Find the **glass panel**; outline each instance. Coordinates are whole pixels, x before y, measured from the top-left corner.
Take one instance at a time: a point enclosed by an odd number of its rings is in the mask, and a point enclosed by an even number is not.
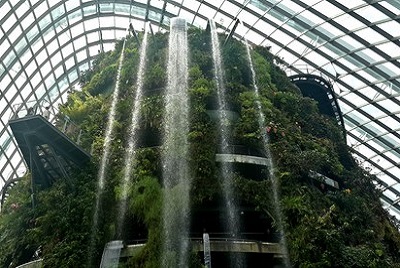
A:
[[[42,30],[40,31],[44,31],[47,26],[51,23],[51,18],[49,14],[47,14],[43,19],[39,21],[39,28]]]
[[[88,40],[88,44],[89,43],[95,42],[99,40],[99,37],[98,32],[91,32],[93,33],[88,33],[86,36]]]
[[[90,31],[94,29],[98,28],[98,22],[97,18],[92,18],[94,19],[86,20],[85,19],[84,23],[86,31]]]
[[[383,57],[379,55],[375,52],[368,48],[365,49],[355,53],[357,55],[366,60],[370,63],[376,62],[379,61],[384,61],[384,59]]]
[[[386,41],[386,38],[381,35],[374,30],[368,27],[354,32],[360,37],[366,40],[368,40],[369,43],[376,43],[384,41]]]
[[[384,116],[385,114],[384,112],[377,108],[373,105],[372,104],[363,107],[360,109],[375,117],[377,117]],[[385,131],[380,127],[377,126],[381,132]]]
[[[109,13],[113,12],[114,6],[113,4],[109,3],[101,3],[100,6],[100,12],[103,13]]]
[[[364,18],[368,20],[370,22],[374,22],[386,19],[388,18],[387,16],[372,6],[365,6],[365,7],[355,10],[355,14],[356,13],[360,15]]]
[[[335,40],[337,41],[337,42],[346,48],[350,51],[355,51],[353,50],[359,49],[364,47],[366,46],[357,41],[353,39],[354,38],[347,35],[346,35],[341,37]]]
[[[394,58],[395,57],[400,57],[400,51],[399,47],[392,42],[388,42],[375,46],[382,51],[383,51],[390,56]]]
[[[296,17],[300,18],[303,21],[307,21],[308,24],[312,26],[314,26],[318,24],[321,24],[325,22],[326,21],[322,19],[318,16],[314,14],[308,10],[304,10],[301,14]]]
[[[22,28],[26,30],[30,25],[34,23],[35,20],[33,15],[34,14],[30,13],[22,20],[21,24]]]
[[[114,20],[109,18],[110,17],[100,17],[100,25],[102,28],[109,27],[114,27]],[[98,23],[97,24],[98,26]]]
[[[346,7],[349,9],[352,9],[353,8],[364,4],[364,1],[360,0],[350,0],[352,1],[344,0],[337,0],[335,1]]]
[[[60,43],[60,46],[62,46],[66,43],[70,41],[71,38],[70,38],[69,34],[66,34],[69,32],[65,32],[63,33],[59,35],[58,34],[58,39]]]
[[[270,35],[275,29],[274,27],[262,20],[259,20],[255,23],[254,28],[257,29],[262,29],[262,31],[265,35],[266,36]],[[239,23],[238,28],[240,27],[241,29],[242,24],[240,24]]]
[[[70,82],[73,83],[78,79],[78,74],[76,70],[75,69],[71,71],[68,75]]]
[[[379,163],[379,167],[380,166],[384,169],[386,170],[387,169],[393,166],[394,165],[381,156],[377,156],[372,158],[371,157],[371,161],[376,162],[374,163]]]
[[[26,81],[26,79],[25,74],[24,76],[21,72],[20,76],[19,74],[15,81],[16,83],[17,88],[21,89],[23,85]]]
[[[47,54],[45,49],[42,49],[38,55],[36,56],[36,60],[37,60],[39,67],[47,58]]]
[[[341,57],[343,58],[336,60],[341,63],[345,66],[351,70],[352,70],[364,67],[364,65],[355,59],[350,55],[345,55],[347,56]]]
[[[20,55],[23,50],[26,49],[27,43],[25,38],[22,38],[19,42],[15,47],[15,49],[18,55]]]
[[[54,21],[58,19],[60,17],[65,13],[64,6],[62,3],[61,5],[60,5],[51,12],[51,14],[53,18]]]
[[[114,32],[115,34],[114,30],[102,30],[102,34],[103,40],[111,40],[115,39]]]
[[[361,105],[366,105],[368,102],[367,101],[356,94],[352,93],[351,93],[347,95],[346,98],[347,99],[351,100],[352,104],[353,104],[358,107],[363,106]]]
[[[27,3],[25,2],[26,3],[22,3],[16,11],[17,12],[15,12],[18,18],[20,18],[24,15],[27,10],[28,12],[29,7]]]
[[[92,6],[88,6],[83,8],[83,12],[84,16],[88,16],[92,14],[95,14],[96,12],[96,6],[94,5],[90,5]]]
[[[4,62],[5,66],[9,66],[16,57],[15,53],[13,53],[15,52],[11,50],[10,52],[9,50],[9,52],[4,59],[3,64]]]
[[[400,128],[400,122],[399,122],[391,117],[389,116],[387,116],[381,119],[380,118],[380,123],[381,122],[386,125],[392,127],[390,128],[398,131]],[[379,103],[380,105],[384,105],[385,104],[383,103]],[[400,107],[397,107],[397,111],[398,111]],[[389,101],[388,99],[387,101]],[[384,107],[386,106],[382,106]],[[400,147],[400,144],[399,145]]]
[[[47,48],[49,55],[52,55],[58,48],[58,44],[57,39],[54,39],[48,46],[47,44]]]
[[[400,68],[396,66],[391,62],[384,62],[384,63],[376,65],[376,67],[383,71],[383,72],[391,77],[395,77],[399,75],[400,73]]]
[[[4,1],[3,5],[1,7],[3,17],[4,16],[6,16],[11,9],[11,8],[8,1]],[[0,188],[1,190],[1,186]]]
[[[36,9],[35,7],[35,12],[34,10],[36,17],[37,18],[38,18],[48,9],[47,2],[48,1],[43,1]]]
[[[115,19],[115,25],[121,26],[125,26],[128,27],[129,23],[129,18],[127,17],[123,17],[117,16],[119,17],[114,17]],[[141,21],[137,23],[136,24],[136,20],[131,20],[132,24],[135,26],[139,24],[139,25],[143,25],[144,23],[145,22]],[[126,35],[125,33],[124,37]],[[153,26],[154,28],[154,25]]]
[[[37,98],[41,98],[46,92],[46,90],[42,82],[35,91],[37,96],[39,97]]]
[[[357,122],[357,126],[360,125],[364,124],[370,121],[368,118],[363,115],[358,111],[356,110],[354,110],[345,115],[346,119],[347,117],[353,119],[348,121],[350,122],[354,122],[353,121]],[[363,132],[362,134],[364,134]]]
[[[265,2],[265,3],[258,0],[249,0],[251,1],[249,3],[253,6],[265,12],[266,11],[269,9],[271,4],[267,5],[267,2]]]
[[[81,62],[85,60],[86,58],[87,60],[87,57],[86,50],[82,50],[76,54],[78,62]]]
[[[62,52],[64,59],[70,56],[73,52],[73,48],[72,43],[68,43],[62,50]]]
[[[396,2],[396,1],[391,0],[393,1],[383,1],[379,2],[379,6],[380,5],[384,7],[390,11],[395,14],[399,14],[400,12],[400,8]]]
[[[83,47],[86,46],[86,40],[85,36],[83,36],[75,40],[74,41],[75,50],[78,50]]]
[[[62,64],[62,59],[61,54],[62,53],[58,52],[57,53],[56,52],[52,58],[51,57],[51,62],[53,66],[57,66],[58,64]]]
[[[14,43],[18,37],[22,34],[22,31],[19,25],[17,25],[17,27],[13,29],[13,30],[8,36],[11,43]]]
[[[399,31],[398,30],[399,26],[400,26],[398,22],[393,20],[392,20],[376,25],[388,33],[393,37],[395,37],[399,35]]]
[[[335,38],[344,34],[342,31],[328,23],[328,22],[322,24],[321,25],[316,27],[315,30],[321,33],[327,37],[327,41],[329,41],[334,38]],[[321,36],[320,38],[322,38]]]
[[[117,4],[116,2],[115,7],[115,13],[118,14],[130,14],[130,7],[129,5],[121,4]],[[145,13],[145,9],[144,8],[136,7],[138,6],[133,6],[132,9],[132,13],[144,17]]]
[[[31,43],[35,36],[38,35],[39,31],[38,27],[35,24],[33,27],[27,34],[28,41]]]
[[[22,65],[25,65],[28,61],[29,60],[32,58],[32,54],[30,50],[28,48],[21,57],[20,55],[20,58]]]
[[[65,2],[67,12],[79,6],[79,0],[69,0]]]
[[[194,0],[184,0],[184,1],[183,5],[189,7],[189,8],[196,7],[196,9],[199,4],[200,3]],[[163,5],[164,5],[164,1],[155,0],[151,0],[150,5],[151,3],[151,6],[161,9],[162,9]],[[190,3],[190,4],[187,3],[191,2]]]
[[[46,78],[45,83],[47,88],[49,88],[54,85],[55,81],[55,80],[52,74]]]
[[[68,70],[72,68],[75,64],[75,62],[74,57],[71,57],[67,59],[65,64],[67,69]]]
[[[72,36],[73,38],[78,36],[82,34],[84,31],[83,24],[81,23],[76,24],[73,28],[72,26],[71,30]]]
[[[326,14],[326,11],[329,10],[329,17],[333,18],[343,13],[343,11],[337,7],[330,3],[326,1],[320,1],[320,2],[313,6],[313,8],[323,14]]]
[[[384,99],[384,100],[378,102],[378,104],[385,108],[386,109],[393,113],[399,112],[400,110],[400,109],[399,105],[392,101],[393,100],[388,99]],[[395,126],[391,124],[390,125],[391,128],[396,128]],[[395,125],[400,124],[400,123],[395,124]],[[390,118],[386,119],[389,120],[389,119]]]
[[[229,23],[230,25],[232,21],[232,19],[227,16],[226,16],[221,13],[217,13],[214,19],[216,23],[221,25],[225,27],[225,28],[228,27]],[[217,26],[218,28],[218,25]]]
[[[32,60],[26,68],[25,66],[25,70],[29,78],[32,74],[37,68],[36,64],[34,60]]]
[[[10,16],[1,26],[3,28],[4,32],[6,32],[17,22],[17,18],[15,17],[14,13],[11,13]]]
[[[38,2],[40,1],[38,0],[30,0],[31,5],[33,6]]]
[[[284,45],[285,45],[291,42],[293,38],[292,38],[288,35],[285,33],[278,31],[274,32],[270,37],[271,37],[277,40],[283,44]]]
[[[72,25],[78,21],[82,19],[82,15],[81,10],[78,10],[72,13],[73,14],[68,15],[69,24]]]
[[[257,33],[253,31],[249,31],[247,35],[248,39],[251,40],[252,40],[252,42],[256,44],[260,44],[264,39],[265,38],[261,36]]]
[[[31,83],[34,88],[36,88],[36,87],[39,83],[41,81],[41,77],[39,72],[35,72],[37,73],[31,78]]]
[[[59,34],[64,31],[64,29],[68,26],[67,17],[63,17],[55,23],[53,25],[57,34]]]
[[[364,71],[368,69],[366,69],[364,70],[360,70],[356,72],[361,77],[365,79],[371,83],[375,82],[376,81],[376,77],[370,74],[370,72]]]
[[[47,29],[45,33],[43,33],[43,38],[45,43],[47,44],[55,35],[55,33],[52,27],[51,27]]]
[[[30,94],[33,90],[30,86],[28,82],[24,87],[22,91],[21,92],[22,97],[25,98]]]
[[[334,19],[333,20],[341,25],[343,25],[346,29],[351,30],[353,30],[358,29],[362,27],[366,27],[366,25],[362,23],[361,22],[350,15],[348,14],[344,14]]]
[[[56,78],[59,79],[64,73],[63,67],[61,65],[57,67],[54,72]],[[55,66],[56,66],[56,64],[52,64]],[[58,63],[60,63],[59,61]]]
[[[149,19],[153,21],[159,22],[161,19],[161,14],[157,12],[153,11],[149,11]],[[184,10],[181,10],[181,17],[185,18],[187,21],[191,21],[193,19],[193,15],[190,13]]]

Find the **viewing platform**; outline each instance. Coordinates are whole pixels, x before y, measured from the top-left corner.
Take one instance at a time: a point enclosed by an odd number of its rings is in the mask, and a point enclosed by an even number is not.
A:
[[[250,240],[233,239],[229,238],[225,239],[220,238],[216,239],[210,239],[210,248],[211,252],[226,252],[249,253],[274,254],[274,257],[281,258],[283,257],[283,251],[282,246],[278,243],[273,243]],[[133,256],[139,252],[146,245],[145,241],[137,241],[137,243],[127,245],[122,248],[120,256],[121,258],[125,258]],[[197,252],[203,252],[204,250],[203,238],[190,238],[192,249]]]
[[[26,164],[32,173],[34,183],[47,187],[51,185],[56,179],[63,178],[68,178],[71,171],[77,167],[79,168],[84,167],[90,159],[90,155],[79,146],[74,140],[79,141],[79,133],[75,134],[78,128],[66,120],[57,119],[56,122],[57,127],[50,122],[44,115],[38,114],[32,109],[31,113],[27,112],[24,116],[20,117],[21,111],[9,120],[9,124],[20,149]],[[64,132],[59,129],[60,127]]]
[[[271,167],[270,166],[270,162],[271,162],[261,150],[247,147],[242,145],[229,145],[226,152],[218,152],[215,157],[215,161],[218,163],[226,162],[224,163],[232,163],[234,171],[239,173],[246,178],[247,178],[259,181],[268,178],[268,171]]]

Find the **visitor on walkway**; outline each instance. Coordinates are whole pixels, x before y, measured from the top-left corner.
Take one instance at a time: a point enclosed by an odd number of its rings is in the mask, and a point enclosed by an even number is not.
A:
[[[43,117],[48,120],[50,116],[50,113],[49,108],[51,107],[47,106],[46,106],[44,111],[43,112]]]

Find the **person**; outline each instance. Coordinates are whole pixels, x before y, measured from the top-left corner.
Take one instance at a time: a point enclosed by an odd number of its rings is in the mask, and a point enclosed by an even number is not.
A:
[[[33,107],[29,107],[27,111],[27,115],[34,115],[34,111]]]
[[[49,107],[50,108],[49,106],[46,106],[44,111],[43,112],[43,116],[45,119],[49,119],[50,115]]]

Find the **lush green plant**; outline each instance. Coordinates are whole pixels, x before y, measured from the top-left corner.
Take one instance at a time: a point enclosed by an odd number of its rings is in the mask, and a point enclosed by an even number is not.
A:
[[[278,66],[282,61],[270,53],[267,48],[255,47],[251,51],[259,94],[255,93],[244,44],[232,39],[223,48],[223,59],[228,107],[238,118],[228,121],[232,134],[229,140],[232,144],[264,151],[263,136],[266,132],[275,168],[275,174],[261,174],[259,180],[252,180],[239,173],[231,173],[237,204],[245,204],[271,222],[275,229],[283,229],[286,233],[291,261],[294,267],[395,267],[400,261],[400,237],[394,221],[382,207],[373,184],[374,177],[357,166],[351,156],[335,119],[320,115],[316,101],[302,96]],[[98,166],[103,151],[105,124],[112,99],[107,88],[114,89],[117,64],[123,42],[118,42],[114,51],[100,54],[89,70],[81,75],[82,91],[72,93],[60,110],[83,129],[82,144],[93,151],[93,163],[84,170],[78,170],[69,182],[61,180],[48,189],[41,190],[37,195],[36,209],[32,209],[29,190],[30,182],[28,178],[13,188],[0,218],[0,266],[16,265],[28,261],[37,248],[41,245],[46,267],[83,267],[86,263],[92,232],[92,223]],[[189,77],[190,125],[188,140],[190,144],[191,206],[198,207],[221,198],[221,178],[215,158],[219,144],[218,123],[212,118],[210,110],[216,110],[217,96],[209,34],[196,28],[190,28],[188,32],[190,51]],[[162,241],[162,197],[166,190],[162,186],[160,147],[140,148],[135,151],[128,201],[128,235],[147,238],[146,246],[126,263],[125,267],[159,267]],[[140,48],[133,38],[128,38],[121,75],[121,94],[117,109],[104,191],[101,197],[101,210],[98,229],[95,234],[92,266],[97,266],[104,244],[115,237],[115,204],[120,198],[120,185],[124,172],[124,157],[126,148],[131,111],[136,90],[135,81]],[[141,103],[139,128],[146,133],[163,133],[164,96],[161,89],[166,85],[166,62],[168,35],[159,33],[149,38],[147,66],[144,78],[145,96]],[[321,188],[322,182],[308,177],[311,169],[333,178],[341,184],[338,190]],[[275,176],[278,186],[279,204],[274,203],[271,176]],[[192,253],[189,267],[201,267],[197,253]],[[278,227],[277,208],[282,208],[284,226]]]

